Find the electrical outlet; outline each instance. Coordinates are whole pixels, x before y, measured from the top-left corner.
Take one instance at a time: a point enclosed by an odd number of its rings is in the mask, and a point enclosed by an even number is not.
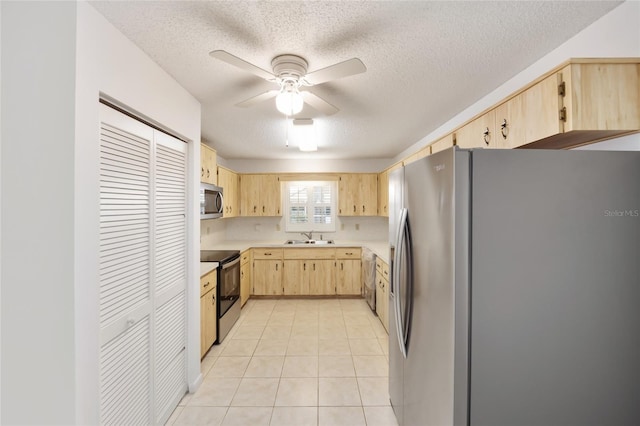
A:
[[[340,228],[341,231],[343,231],[345,227],[344,223],[341,223]]]
[[[355,230],[359,230],[360,229],[360,225],[359,224],[355,224]]]
[[[280,229],[280,224],[276,224],[276,231],[280,231],[281,227]]]

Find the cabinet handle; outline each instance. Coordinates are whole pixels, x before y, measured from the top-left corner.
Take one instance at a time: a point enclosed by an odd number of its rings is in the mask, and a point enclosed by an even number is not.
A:
[[[215,304],[215,294],[212,294],[212,304]]]
[[[276,265],[276,271],[278,271],[278,264],[276,263],[275,267]]]
[[[204,177],[204,168],[201,168],[201,177]]]
[[[353,209],[354,214],[356,211],[356,207],[354,204]]]
[[[210,171],[211,170],[207,169],[207,178],[210,177]]]
[[[501,124],[501,132],[503,139],[507,139],[508,133],[509,133],[508,124],[506,118],[505,118]]]
[[[265,213],[265,207],[263,204],[262,209],[262,213]]]
[[[257,206],[254,205],[253,207],[253,211],[255,214],[257,210]]]
[[[272,254],[273,253],[265,252],[264,255],[267,256],[271,256]]]
[[[341,270],[343,270],[343,264],[341,261]]]
[[[363,205],[362,208],[363,214],[365,211],[365,205]]]
[[[349,256],[353,255],[353,252],[349,252],[345,253],[345,254]]]
[[[205,287],[209,286],[210,282],[207,282],[206,285],[205,283],[203,287]]]
[[[316,270],[315,266],[316,266],[314,262],[313,265],[313,270],[315,271]]]
[[[306,271],[306,263],[304,263],[303,266],[303,270]]]
[[[483,133],[483,139],[486,145],[489,145],[490,139],[490,131],[488,127],[487,127]]]

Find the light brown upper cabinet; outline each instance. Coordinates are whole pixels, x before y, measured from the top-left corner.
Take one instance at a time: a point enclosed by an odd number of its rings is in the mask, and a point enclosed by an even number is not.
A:
[[[389,174],[398,168],[402,167],[402,163],[397,163],[378,174],[378,216],[387,217],[389,216]]]
[[[281,216],[281,195],[280,180],[278,175],[270,174],[242,174],[240,177],[240,216]]]
[[[350,174],[340,174],[338,184],[338,215],[345,216],[376,216],[378,204],[378,175],[375,173],[352,173]]]
[[[239,214],[239,179],[237,173],[218,165],[218,186],[223,187],[224,207],[223,218],[237,217]]]
[[[441,151],[451,147],[453,146],[453,134],[448,134],[430,145],[431,149],[431,154],[434,154]]]
[[[201,144],[200,154],[201,176],[200,181],[203,182],[215,185],[217,185],[217,154],[215,150],[204,144]]]
[[[491,110],[478,117],[455,131],[455,136],[456,144],[462,148],[496,148],[495,119],[495,110]]]
[[[600,131],[604,137],[636,131],[640,130],[640,64],[636,58],[634,63],[574,63],[563,68],[561,72],[563,81],[565,85],[564,107],[566,112],[566,118],[564,122],[564,133],[579,133],[589,131]]]
[[[507,100],[495,108],[495,124],[497,144],[499,148],[568,148],[640,130],[640,63],[593,62],[598,60],[574,60],[577,61],[552,72]]]
[[[406,165],[416,161],[429,155],[430,155],[431,151],[429,146],[425,146],[418,151],[403,160],[403,164]]]
[[[555,74],[548,77],[498,106],[495,110],[495,128],[497,132],[494,139],[498,148],[513,148],[560,133],[563,126],[559,116],[562,106],[562,97],[559,91],[560,76]]]

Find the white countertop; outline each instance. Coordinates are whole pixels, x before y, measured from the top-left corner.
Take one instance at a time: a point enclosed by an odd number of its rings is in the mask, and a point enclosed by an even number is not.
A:
[[[220,263],[216,262],[200,262],[200,277],[201,277],[205,275],[211,271],[217,269]]]
[[[262,247],[303,248],[312,248],[361,247],[365,247],[370,249],[379,257],[387,263],[389,263],[389,247],[387,241],[356,241],[338,240],[333,243],[335,244],[323,245],[304,244],[298,245],[284,244],[282,240],[276,241],[256,241],[245,240],[241,241],[227,241],[217,244],[213,247],[201,248],[204,250],[238,250],[243,251],[250,248]]]

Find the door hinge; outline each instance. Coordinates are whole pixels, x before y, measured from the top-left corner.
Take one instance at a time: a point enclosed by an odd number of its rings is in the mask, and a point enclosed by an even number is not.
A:
[[[563,107],[563,108],[559,110],[559,120],[565,122],[566,122],[567,119],[566,114],[566,107]]]
[[[564,81],[558,85],[558,95],[564,97],[566,93],[566,85]]]

